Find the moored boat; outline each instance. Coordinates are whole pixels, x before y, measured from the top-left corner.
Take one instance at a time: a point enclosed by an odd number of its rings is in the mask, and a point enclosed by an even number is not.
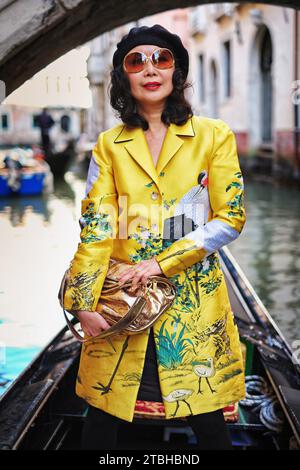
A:
[[[35,147],[10,147],[0,149],[0,197],[39,195],[43,193],[47,193],[53,191],[53,175],[47,162],[44,161],[42,154],[37,151]]]

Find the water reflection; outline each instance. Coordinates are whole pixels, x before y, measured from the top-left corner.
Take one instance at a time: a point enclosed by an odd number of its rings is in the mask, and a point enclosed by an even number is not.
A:
[[[0,227],[1,233],[0,256],[1,262],[0,291],[0,390],[6,388],[11,382],[65,324],[63,316],[57,297],[60,280],[72,257],[79,241],[79,228],[78,219],[80,211],[80,204],[85,188],[85,178],[76,177],[73,173],[66,173],[66,180],[56,182],[53,194],[39,197],[0,199]]]
[[[48,208],[48,203],[52,198],[66,200],[73,202],[75,199],[75,193],[73,187],[64,180],[60,180],[55,184],[54,193],[49,197],[45,196],[39,197],[30,196],[24,197],[11,197],[9,198],[5,197],[0,198],[0,214],[6,213],[13,228],[24,224],[24,219],[25,215],[28,210],[36,214],[40,214],[45,222],[50,222],[50,212]]]
[[[229,248],[270,313],[287,339],[291,342],[300,337],[300,225],[299,188],[276,185],[265,181],[246,181],[245,190],[247,221],[241,236],[234,242],[230,244]]]
[[[11,224],[13,228],[25,224],[24,219],[28,210],[32,210],[33,212],[38,213],[44,216],[46,221],[50,220],[49,219],[49,213],[47,210],[47,204],[45,200],[32,197],[25,197],[21,199],[13,198],[0,198],[0,213],[6,213]]]

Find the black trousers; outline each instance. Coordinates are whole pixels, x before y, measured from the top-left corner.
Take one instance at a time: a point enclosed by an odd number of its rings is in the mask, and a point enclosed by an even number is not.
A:
[[[89,405],[88,413],[83,428],[81,439],[81,450],[114,450],[118,449],[118,429],[120,422],[124,421],[97,408]],[[187,421],[193,430],[197,438],[198,449],[203,450],[233,450],[231,442],[230,434],[227,428],[223,415],[223,411],[220,409],[215,411],[186,417]]]
[[[117,449],[117,437],[119,424],[124,421],[97,408],[90,405],[85,420],[82,433],[81,446],[81,450],[110,450]],[[198,448],[202,450],[233,450],[230,434],[225,422],[222,409],[211,412],[188,416],[187,421],[193,430],[197,438]],[[154,337],[152,328],[151,327],[142,377],[137,399],[144,400],[163,401],[161,396],[158,373]]]

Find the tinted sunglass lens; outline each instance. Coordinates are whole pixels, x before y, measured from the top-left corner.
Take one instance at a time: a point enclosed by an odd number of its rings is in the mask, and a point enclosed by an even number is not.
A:
[[[126,70],[130,73],[134,73],[142,71],[144,67],[147,60],[147,56],[141,52],[134,52],[127,55],[124,61],[124,65]],[[154,51],[151,58],[154,66],[160,69],[166,69],[172,67],[173,63],[173,55],[169,50],[165,49],[159,49]]]
[[[166,68],[170,68],[173,64],[173,57],[170,51],[166,50],[167,49],[163,49],[161,50],[155,51],[153,55],[153,60],[155,65],[162,69]]]
[[[136,72],[141,71],[144,65],[145,60],[145,56],[138,52],[134,53],[132,53],[127,56],[124,63],[126,68],[129,72]]]

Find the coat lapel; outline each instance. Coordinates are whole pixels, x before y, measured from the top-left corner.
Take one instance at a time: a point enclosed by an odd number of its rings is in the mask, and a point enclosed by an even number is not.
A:
[[[134,160],[145,170],[159,188],[159,174],[184,144],[185,140],[180,138],[179,136],[186,136],[193,137],[195,134],[191,117],[185,124],[181,126],[171,123],[167,130],[160,153],[156,169],[155,167],[146,138],[144,132],[141,128],[135,128],[131,129],[124,126],[119,134],[114,141],[117,144],[123,143],[125,148]]]

